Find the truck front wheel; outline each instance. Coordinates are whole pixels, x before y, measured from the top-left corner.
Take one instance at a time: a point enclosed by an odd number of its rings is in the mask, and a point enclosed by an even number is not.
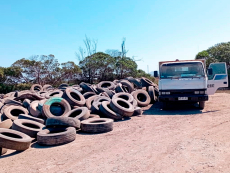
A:
[[[163,110],[167,110],[169,106],[167,102],[163,102],[162,105],[163,103],[162,108]]]
[[[202,110],[204,109],[205,105],[205,101],[200,101],[199,104],[199,109]]]

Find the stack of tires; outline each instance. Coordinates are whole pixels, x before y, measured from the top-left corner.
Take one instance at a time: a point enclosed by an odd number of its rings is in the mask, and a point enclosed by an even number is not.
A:
[[[80,131],[84,133],[102,133],[112,131],[114,121],[118,121],[133,116],[141,115],[142,113],[141,107],[145,107],[157,100],[158,92],[159,94],[157,85],[145,78],[136,79],[131,77],[122,80],[108,81],[103,81],[96,85],[91,85],[83,82],[78,85],[69,86],[68,84],[61,84],[58,88],[54,88],[50,85],[46,85],[42,86],[37,84],[33,85],[30,90],[12,92],[4,95],[0,101],[0,154],[6,153],[7,149],[18,150],[25,150],[29,148],[32,140],[37,140],[38,145],[56,145],[65,144],[74,141],[76,137],[76,131]]]

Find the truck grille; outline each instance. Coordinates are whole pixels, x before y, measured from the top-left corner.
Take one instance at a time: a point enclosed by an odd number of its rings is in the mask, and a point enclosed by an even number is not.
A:
[[[172,91],[171,90],[170,95],[188,95],[186,94],[191,95],[189,94],[193,95],[194,93],[194,91]]]

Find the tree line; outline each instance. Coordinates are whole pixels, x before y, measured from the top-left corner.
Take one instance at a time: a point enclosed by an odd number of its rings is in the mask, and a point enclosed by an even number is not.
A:
[[[206,61],[206,68],[208,68],[211,63],[222,62],[226,62],[228,73],[228,79],[230,83],[230,42],[225,42],[223,43],[219,43],[211,47],[206,50],[204,50],[200,52],[196,55],[195,59],[205,59]]]
[[[58,86],[62,83],[78,84],[82,81],[89,83],[96,83],[107,80],[112,81],[116,79],[120,79],[125,78],[130,76],[135,77],[146,77],[154,81],[154,77],[142,70],[137,68],[137,64],[135,59],[126,56],[127,51],[125,48],[125,40],[122,40],[121,51],[115,50],[106,50],[106,53],[96,51],[96,42],[87,37],[84,41],[85,45],[85,49],[80,47],[76,54],[78,61],[78,66],[74,61],[70,61],[63,63],[59,63],[53,54],[47,55],[34,55],[28,58],[24,58],[20,59],[15,62],[9,67],[0,67],[0,93],[5,93],[16,90],[22,90],[29,89],[31,85],[36,83],[41,85],[50,84],[54,86]]]

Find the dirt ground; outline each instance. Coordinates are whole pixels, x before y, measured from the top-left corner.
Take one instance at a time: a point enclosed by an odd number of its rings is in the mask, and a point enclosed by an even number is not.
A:
[[[47,172],[51,173],[60,172],[69,172],[106,173],[111,172],[124,173],[128,172],[179,173],[214,173],[219,172],[230,173],[230,106],[229,102],[230,98],[230,94],[222,93],[217,93],[209,99],[203,112],[192,107],[183,105],[178,107],[173,106],[174,109],[166,111],[160,110],[160,103],[148,106],[141,117],[133,117],[129,120],[114,123],[114,130],[108,133],[93,135],[78,133],[75,141],[65,145],[54,147],[41,147],[35,143],[32,144],[31,148],[23,152],[17,152],[10,150],[4,155],[0,157],[0,172],[15,172],[27,173],[40,172]]]

